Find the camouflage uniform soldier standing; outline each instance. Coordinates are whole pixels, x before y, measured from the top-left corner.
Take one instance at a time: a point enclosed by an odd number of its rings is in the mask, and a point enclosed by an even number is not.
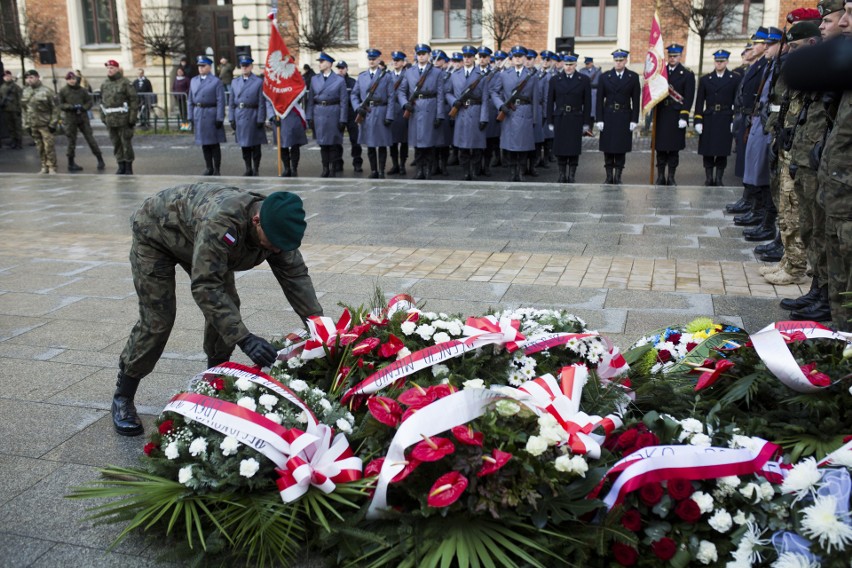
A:
[[[82,171],[83,168],[75,163],[77,132],[79,128],[97,161],[97,170],[103,170],[105,165],[100,149],[93,135],[88,116],[88,112],[93,104],[92,97],[88,90],[79,85],[77,76],[71,71],[66,76],[67,85],[60,90],[59,95],[60,108],[64,111],[64,118],[63,123],[68,142],[67,155],[69,172]]]
[[[41,83],[38,72],[34,70],[30,70],[25,73],[27,85],[23,92],[21,103],[23,110],[23,125],[35,142],[41,159],[41,174],[56,174],[56,156],[54,142],[54,136],[59,120],[59,108],[55,101],[54,93]]]
[[[267,140],[265,129],[266,113],[266,100],[263,93],[263,80],[252,73],[253,65],[253,59],[247,56],[241,56],[239,60],[241,75],[232,81],[229,114],[231,127],[234,131],[237,144],[241,147],[243,160],[246,168],[243,176],[257,176],[261,159],[261,145],[266,144]]]
[[[220,144],[226,140],[224,127],[225,109],[225,89],[220,79],[211,73],[212,60],[205,56],[197,56],[197,63],[199,74],[191,79],[188,96],[189,118],[192,123],[196,145],[201,145],[206,168],[202,175],[208,176],[212,175],[216,176],[220,175],[221,161],[221,148]]]
[[[5,70],[3,78],[4,82],[0,87],[0,109],[3,113],[3,121],[7,126],[12,142],[11,149],[22,149],[21,106],[22,89],[17,84],[11,71]]]
[[[198,183],[168,188],[147,199],[131,218],[133,238],[130,254],[130,261],[139,304],[139,317],[120,356],[117,386],[112,403],[112,415],[116,431],[121,435],[134,436],[144,432],[133,402],[140,380],[153,370],[167,343],[176,315],[175,268],[178,264],[190,275],[192,295],[205,317],[204,344],[208,368],[228,361],[237,344],[257,366],[270,366],[276,361],[277,351],[269,342],[249,332],[240,315],[240,302],[233,273],[268,262],[288,301],[301,318],[322,314],[307,268],[298,249],[306,228],[305,215],[301,199],[293,193],[277,192],[267,197],[220,184]]]
[[[101,103],[102,119],[108,128],[118,166],[117,175],[133,175],[132,164],[135,157],[132,145],[132,141],[138,110],[138,96],[130,81],[124,77],[117,61],[111,59],[105,63],[108,77],[101,87]]]

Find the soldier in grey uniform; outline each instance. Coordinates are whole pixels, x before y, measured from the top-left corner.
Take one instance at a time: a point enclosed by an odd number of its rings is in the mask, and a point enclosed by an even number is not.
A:
[[[452,74],[445,97],[448,107],[455,110],[455,127],[453,137],[453,146],[459,149],[459,159],[464,175],[464,180],[469,181],[474,179],[474,171],[481,163],[481,155],[486,145],[485,130],[488,124],[488,108],[487,104],[488,94],[486,82],[488,71],[483,72],[473,64],[477,49],[471,45],[464,45],[462,49],[463,67]]]
[[[548,84],[548,91],[545,107],[545,120],[549,131],[554,134],[553,152],[557,157],[559,173],[558,183],[574,183],[580,155],[582,151],[582,136],[591,129],[591,86],[587,76],[579,73],[576,69],[577,57],[574,53],[562,56],[565,72],[555,74]]]
[[[413,146],[417,168],[415,179],[426,179],[430,174],[432,163],[435,159],[435,148],[440,140],[440,130],[446,113],[444,109],[444,84],[441,71],[433,66],[429,61],[431,50],[428,44],[417,44],[415,48],[417,63],[405,71],[403,81],[397,94],[398,101],[408,116],[408,135],[409,147]]]
[[[455,120],[449,117],[447,121],[450,131],[450,155],[446,166],[451,166],[460,165],[459,154],[459,148],[455,146],[452,142],[455,130]],[[445,86],[445,93],[451,89],[452,85],[452,78],[454,73],[463,67],[463,61],[464,57],[461,52],[453,52],[451,56],[450,73],[448,78],[448,82]]]
[[[589,77],[592,91],[592,104],[591,113],[592,121],[595,122],[597,114],[597,92],[599,85],[600,77],[602,73],[602,69],[594,65],[594,59],[591,57],[584,57],[584,67],[577,72]]]
[[[32,137],[39,153],[41,165],[40,173],[47,174],[56,174],[56,157],[54,135],[59,122],[59,108],[55,100],[54,92],[43,84],[37,71],[29,70],[24,74],[27,85],[23,92],[21,103],[23,110],[23,126]]]
[[[224,126],[226,99],[224,86],[218,77],[211,73],[212,60],[206,56],[198,56],[197,63],[199,74],[191,79],[188,97],[189,119],[192,123],[195,136],[195,143],[202,146],[206,168],[202,175],[208,176],[212,175],[216,176],[220,175],[221,161],[221,143],[225,142],[226,138]]]
[[[242,75],[232,80],[229,110],[230,126],[234,130],[237,144],[241,147],[243,160],[246,168],[243,176],[257,176],[262,155],[261,146],[268,143],[265,130],[266,116],[266,100],[263,93],[263,80],[252,73],[253,67],[253,58],[243,55],[238,60]]]
[[[539,84],[541,89],[540,98],[543,108],[546,103],[548,94],[549,84],[555,73],[555,60],[563,58],[548,50],[540,51],[541,69],[539,73]],[[554,140],[554,131],[543,125],[543,129],[544,139],[541,153],[538,158],[537,167],[549,168],[549,163],[556,160],[553,156],[552,151]],[[542,110],[542,120],[544,123],[544,110]]]
[[[356,120],[355,109],[351,103],[351,94],[356,80],[348,74],[348,64],[342,60],[338,60],[334,67],[337,74],[344,78],[346,84],[347,98],[349,101],[346,129],[350,144],[350,156],[352,160],[353,171],[356,173],[361,173],[363,164],[362,149],[359,139],[360,128]],[[334,172],[338,173],[342,172],[344,167],[342,144],[336,151],[340,158],[334,162]]]
[[[435,153],[436,159],[432,161],[431,172],[432,175],[439,174],[447,176],[448,172],[447,168],[450,154],[450,146],[452,142],[452,128],[449,120],[442,120],[441,125],[438,129],[438,139],[436,143]],[[449,86],[449,80],[454,70],[450,64],[450,59],[443,50],[435,50],[432,52],[433,62],[436,68],[441,71],[441,78],[443,82],[443,92],[445,93]],[[441,116],[442,119],[447,116]]]
[[[655,108],[656,122],[655,149],[657,153],[657,177],[654,184],[676,186],[675,174],[679,163],[679,151],[685,148],[686,129],[688,125],[690,111],[695,97],[696,81],[693,72],[683,67],[680,61],[684,46],[677,44],[671,44],[666,49],[668,58],[667,67],[670,94]],[[668,175],[665,174],[668,167]]]
[[[598,93],[597,112],[597,127],[601,133],[599,147],[604,154],[606,177],[605,184],[620,184],[622,172],[625,166],[626,154],[632,150],[632,133],[638,124],[641,88],[638,74],[625,68],[629,51],[618,49],[612,53],[615,67],[601,76]]]
[[[88,113],[92,107],[93,103],[92,97],[88,90],[80,86],[77,76],[73,71],[69,71],[66,76],[66,86],[59,91],[59,101],[60,109],[64,111],[64,117],[63,122],[66,136],[68,140],[67,156],[69,172],[83,171],[75,162],[77,132],[79,128],[97,161],[97,170],[103,170],[105,165],[100,149],[94,137],[89,120]]]
[[[228,361],[237,344],[256,365],[271,366],[277,358],[277,350],[267,341],[249,332],[240,315],[240,301],[235,284],[234,272],[251,269],[266,260],[290,304],[302,319],[323,313],[299,249],[306,225],[302,201],[296,194],[276,191],[267,197],[220,184],[198,183],[171,187],[149,197],[131,217],[132,237],[130,262],[139,304],[139,317],[120,356],[118,378],[111,411],[116,431],[125,436],[140,435],[143,431],[133,400],[140,381],[153,370],[167,343],[176,316],[175,267],[179,265],[189,274],[192,296],[205,317],[204,344],[208,368]]]
[[[536,169],[538,158],[542,151],[544,139],[544,125],[542,121],[543,113],[543,96],[546,96],[546,90],[541,90],[541,84],[544,78],[535,66],[535,61],[539,54],[534,50],[528,49],[524,64],[525,69],[530,73],[534,75],[536,79],[536,87],[538,90],[538,109],[536,113],[536,119],[533,126],[535,145],[535,150],[527,155],[523,174],[533,177],[538,177],[538,173]]]
[[[351,102],[356,114],[363,121],[359,126],[359,143],[367,146],[367,152],[371,170],[370,179],[384,179],[387,159],[387,149],[392,143],[391,127],[395,117],[395,107],[392,100],[395,94],[393,81],[388,73],[378,66],[381,51],[371,48],[366,51],[368,59],[368,69],[359,74],[351,93]]]
[[[114,148],[114,155],[118,163],[117,175],[133,175],[132,164],[135,158],[132,144],[132,140],[138,113],[138,96],[130,81],[124,77],[118,62],[114,60],[108,60],[105,64],[107,71],[107,80],[101,85],[101,108],[102,120],[108,128],[111,141]]]
[[[280,177],[298,177],[298,167],[300,160],[300,147],[307,144],[306,125],[301,116],[292,110],[282,119],[278,118],[271,103],[266,100],[266,115],[270,117],[270,122],[273,127],[273,139],[278,142],[281,149],[282,172]],[[278,139],[280,125],[280,142]],[[303,97],[308,95],[303,93]]]
[[[308,125],[312,129],[314,138],[320,147],[322,166],[321,177],[335,177],[334,164],[342,158],[343,131],[346,127],[350,102],[348,98],[346,82],[343,77],[332,72],[331,67],[335,60],[324,52],[318,58],[320,70],[311,80],[310,93],[311,101],[308,107],[307,115]]]
[[[12,142],[10,148],[13,149],[22,149],[22,133],[21,120],[22,116],[21,102],[22,90],[20,86],[16,83],[15,78],[10,70],[5,70],[3,77],[3,83],[0,87],[0,112],[2,112],[3,122],[8,130]]]
[[[392,142],[390,149],[392,168],[388,173],[392,175],[407,175],[405,166],[408,158],[408,121],[404,119],[402,106],[398,99],[398,94],[404,80],[404,73],[406,66],[406,53],[394,50],[391,54],[393,69],[389,73],[393,86],[393,99],[388,103],[394,106],[394,119],[391,126]]]
[[[490,85],[494,77],[499,71],[490,61],[493,53],[489,47],[481,46],[478,50],[478,66],[480,73],[487,73],[483,105],[487,108],[488,119],[485,131],[486,146],[482,154],[482,160],[474,175],[490,177],[491,173],[492,158],[499,161],[500,157],[500,146],[499,142],[500,130],[500,123],[496,121],[497,111],[490,96]]]
[[[522,168],[528,163],[530,154],[535,150],[535,124],[541,120],[539,114],[541,107],[538,99],[540,92],[538,88],[536,75],[524,67],[528,50],[519,44],[511,49],[512,65],[494,76],[490,86],[490,96],[494,105],[498,108],[498,121],[502,115],[501,128],[501,149],[505,151],[512,171],[511,181],[522,181]]]

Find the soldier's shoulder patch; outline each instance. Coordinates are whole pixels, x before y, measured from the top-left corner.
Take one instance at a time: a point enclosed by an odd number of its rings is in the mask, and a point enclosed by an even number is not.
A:
[[[232,247],[237,245],[237,239],[236,232],[232,230],[227,230],[222,237],[222,241],[227,245]]]

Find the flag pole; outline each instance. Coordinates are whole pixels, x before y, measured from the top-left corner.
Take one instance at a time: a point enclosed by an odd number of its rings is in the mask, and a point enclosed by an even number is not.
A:
[[[281,119],[279,118],[277,126],[277,171],[278,177],[281,177],[282,171],[281,146],[281,140],[282,142],[281,133]]]
[[[657,118],[657,110],[658,106],[656,104],[653,109],[652,121],[651,136],[650,166],[649,180],[649,184],[652,185],[654,184],[654,173],[655,151],[656,136]]]

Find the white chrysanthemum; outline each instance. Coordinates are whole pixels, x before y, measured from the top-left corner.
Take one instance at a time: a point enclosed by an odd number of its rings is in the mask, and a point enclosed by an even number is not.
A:
[[[235,383],[237,389],[244,392],[251,390],[255,387],[254,383],[244,377],[239,377]]]
[[[530,436],[528,440],[525,448],[527,452],[534,456],[538,456],[548,449],[548,442],[543,438],[539,436]]]
[[[485,389],[485,384],[483,380],[476,378],[477,379],[471,379],[463,382],[463,387],[466,389]]]
[[[692,436],[689,441],[689,445],[704,447],[710,447],[712,442],[711,438],[705,434],[697,433]]]
[[[700,509],[702,514],[709,513],[713,511],[715,507],[713,497],[705,492],[697,491],[692,494],[690,498],[694,500],[698,505]]]
[[[256,411],[257,406],[255,400],[251,397],[245,396],[247,397],[241,397],[236,403],[237,405],[248,409],[252,411]]]
[[[193,478],[192,465],[183,467],[179,470],[178,475],[178,479],[179,483],[183,484],[187,484]]]
[[[821,480],[821,474],[817,467],[816,459],[808,458],[795,465],[787,474],[781,486],[781,492],[787,494],[796,493],[796,501],[815,491],[815,485]]]
[[[301,357],[294,357],[287,360],[287,364],[288,368],[292,369],[296,369],[301,367],[305,364]]]
[[[436,364],[431,367],[431,371],[434,377],[440,377],[445,375],[449,375],[450,371],[447,365],[440,364]]]
[[[718,532],[723,533],[727,532],[733,525],[733,521],[731,516],[725,509],[718,509],[708,520],[708,524],[715,530]]]
[[[699,547],[696,555],[696,559],[703,564],[708,565],[718,560],[718,553],[715,544],[706,540],[700,540]]]
[[[411,352],[407,347],[403,347],[397,354],[397,360],[407,357],[412,354],[411,353]]]
[[[179,458],[179,451],[178,446],[176,442],[170,442],[164,450],[164,454],[169,460],[173,460]]]
[[[763,481],[758,487],[758,493],[760,498],[765,501],[769,501],[773,499],[775,495],[775,489],[773,485],[767,481]]]
[[[432,336],[432,340],[437,344],[447,342],[451,340],[451,337],[444,331],[436,333]]]
[[[194,439],[191,443],[189,447],[189,453],[193,456],[198,456],[202,454],[206,453],[207,447],[207,440],[203,437],[199,437]]]
[[[536,376],[536,372],[534,368],[530,367],[525,367],[520,370],[520,374],[527,380],[533,380]]]
[[[223,455],[228,456],[236,454],[240,445],[240,444],[236,438],[232,436],[226,436],[220,444],[220,448]]]
[[[520,411],[520,405],[512,400],[500,400],[495,404],[495,408],[498,414],[505,416],[513,416]]]
[[[435,332],[435,328],[432,326],[427,324],[423,324],[417,327],[416,332],[423,340],[428,340],[432,337]]]
[[[741,562],[746,562],[750,565],[762,561],[760,551],[769,541],[761,538],[763,532],[755,522],[749,522],[745,531],[739,541],[737,549],[734,553],[734,557]]]
[[[269,393],[265,393],[260,396],[258,400],[259,404],[264,407],[268,410],[272,410],[279,401],[278,397]]]
[[[687,418],[680,422],[682,428],[684,432],[693,433],[704,433],[704,424],[698,420],[693,418]]]
[[[347,433],[347,434],[352,432],[352,427],[348,421],[343,418],[339,418],[335,423],[336,427],[342,432]]]
[[[812,560],[807,556],[791,552],[785,552],[772,564],[772,568],[819,568],[820,564],[817,560]]]
[[[304,381],[300,379],[296,379],[289,382],[289,387],[292,391],[297,392],[302,392],[308,389],[308,384]]]
[[[815,497],[813,505],[803,509],[801,525],[803,535],[819,541],[821,547],[825,548],[830,554],[834,548],[843,551],[847,545],[852,544],[852,527],[849,523],[849,513],[844,514],[844,518],[839,518],[837,514],[837,499],[831,495],[819,495]]]
[[[327,399],[324,398],[320,399],[318,403],[324,412],[328,412],[331,411],[332,407],[331,403],[327,400]]]
[[[515,386],[520,386],[527,382],[525,377],[517,370],[512,370],[508,376],[508,381],[510,385]]]
[[[417,323],[410,321],[406,321],[401,324],[400,328],[402,333],[407,336],[413,334],[417,327]]]
[[[739,486],[741,482],[740,478],[737,476],[725,476],[716,479],[717,483],[720,487],[731,487],[735,488]]]
[[[259,469],[259,463],[253,458],[249,458],[241,461],[240,466],[240,475],[247,478],[251,478],[256,474]]]
[[[282,424],[283,422],[283,417],[278,413],[272,412],[270,412],[263,415],[270,420],[276,423],[277,424]]]

